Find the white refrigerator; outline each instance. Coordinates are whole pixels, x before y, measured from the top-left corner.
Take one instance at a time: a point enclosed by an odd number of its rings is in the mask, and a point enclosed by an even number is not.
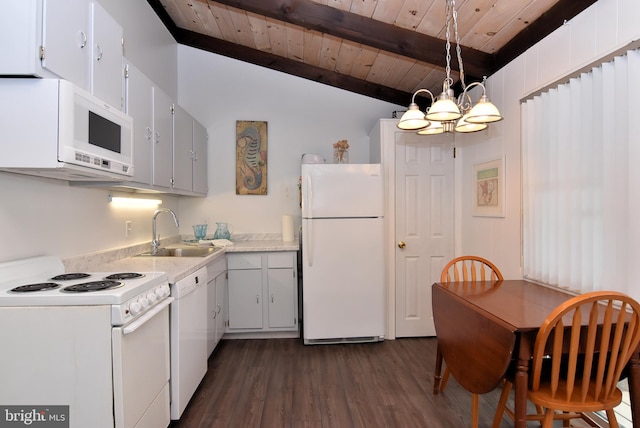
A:
[[[362,342],[384,341],[385,330],[386,298],[384,255],[384,217],[382,169],[380,164],[302,164],[302,318],[304,344]]]

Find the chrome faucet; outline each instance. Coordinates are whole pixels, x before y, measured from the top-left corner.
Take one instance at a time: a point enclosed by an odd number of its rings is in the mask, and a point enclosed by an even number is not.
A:
[[[156,220],[158,215],[162,212],[167,212],[171,214],[173,218],[176,227],[179,227],[179,222],[175,213],[171,209],[165,208],[160,208],[155,211],[152,218],[152,233],[151,250],[151,254],[155,255],[160,245],[160,241],[157,233]]]

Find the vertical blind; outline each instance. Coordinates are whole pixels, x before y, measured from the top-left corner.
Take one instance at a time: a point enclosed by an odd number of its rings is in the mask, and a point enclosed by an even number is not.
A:
[[[579,292],[597,290],[619,290],[640,300],[640,51],[634,50],[616,58],[524,102],[522,106],[523,236],[524,277]]]

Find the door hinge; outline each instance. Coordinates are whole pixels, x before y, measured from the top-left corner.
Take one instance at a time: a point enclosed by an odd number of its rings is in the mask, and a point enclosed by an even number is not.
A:
[[[456,158],[456,147],[453,147],[453,158]]]
[[[40,44],[39,50],[39,54],[40,60],[44,60],[45,58],[45,47],[41,45]]]
[[[124,67],[124,77],[125,79],[129,78],[129,66],[127,63]]]

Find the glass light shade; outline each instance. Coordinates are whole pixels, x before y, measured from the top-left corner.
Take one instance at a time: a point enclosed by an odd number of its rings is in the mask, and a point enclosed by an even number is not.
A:
[[[459,119],[462,115],[459,108],[456,104],[446,92],[442,92],[437,101],[430,107],[426,114],[426,118],[430,121],[450,121]]]
[[[471,123],[487,123],[496,122],[502,120],[503,118],[500,114],[496,106],[492,103],[491,103],[486,95],[483,95],[479,100],[477,104],[471,109],[467,115],[466,122]]]
[[[455,131],[461,133],[468,133],[480,131],[485,129],[489,126],[484,123],[470,123],[466,121],[468,114],[467,114],[460,118],[455,127]]]
[[[432,121],[434,122],[430,122],[430,124],[428,127],[421,129],[417,132],[420,135],[431,135],[440,134],[444,133],[444,129],[441,122]]]
[[[421,111],[416,103],[411,103],[408,109],[402,116],[400,120],[397,125],[398,128],[405,130],[417,130],[429,126],[430,122],[425,118],[425,114]]]

